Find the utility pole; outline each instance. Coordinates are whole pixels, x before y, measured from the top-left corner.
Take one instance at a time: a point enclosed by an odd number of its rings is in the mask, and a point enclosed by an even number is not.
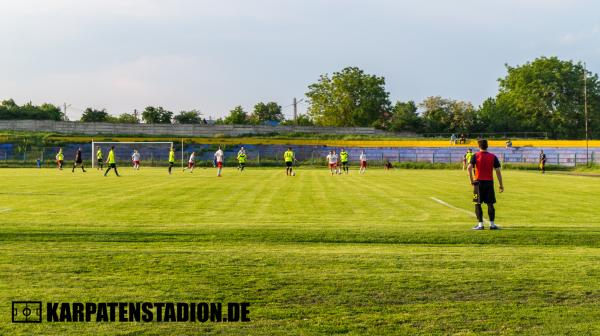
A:
[[[293,101],[293,113],[294,123],[297,123],[297,100],[294,96]]]
[[[134,113],[133,114],[136,120],[138,120],[138,123],[140,119],[139,118],[137,109],[134,109]]]
[[[585,128],[586,150],[586,165],[589,165],[589,138],[588,121],[588,117],[587,96],[587,76],[586,63],[584,63],[584,71],[583,75],[584,83],[584,106]]]
[[[71,105],[72,104],[67,104],[65,101],[63,104],[63,109],[64,117],[65,121],[68,121],[69,119],[67,113],[67,107],[70,107]]]

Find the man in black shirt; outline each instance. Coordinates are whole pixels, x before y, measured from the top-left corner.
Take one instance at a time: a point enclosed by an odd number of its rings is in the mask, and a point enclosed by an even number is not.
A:
[[[546,155],[543,151],[544,150],[541,150],[539,156],[539,168],[542,172],[543,174],[545,173]]]
[[[86,171],[83,164],[82,159],[81,147],[79,147],[76,153],[76,155],[72,170],[73,173],[75,169],[79,164],[81,167],[83,172],[87,172]]]

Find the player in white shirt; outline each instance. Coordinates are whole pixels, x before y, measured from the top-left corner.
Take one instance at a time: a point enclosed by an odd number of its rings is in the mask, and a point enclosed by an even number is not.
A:
[[[185,171],[186,169],[190,169],[190,173],[192,173],[194,169],[195,165],[195,153],[196,152],[192,151],[189,158],[188,162],[188,166],[182,170]]]
[[[338,158],[337,153],[336,155],[335,151],[331,150],[329,154],[326,158],[328,162],[329,168],[332,176],[334,173],[336,173]]]
[[[134,150],[134,151],[131,158],[132,159],[133,167],[134,169],[139,170],[140,166],[140,159],[141,157],[138,151],[136,150]]]
[[[360,162],[360,174],[364,174],[366,170],[367,164],[367,157],[365,152],[364,149],[361,153],[359,158]]]
[[[224,156],[224,152],[222,150],[220,146],[219,147],[217,151],[216,151],[214,155],[215,165],[217,168],[217,176],[220,177],[221,177],[221,173],[223,165]]]

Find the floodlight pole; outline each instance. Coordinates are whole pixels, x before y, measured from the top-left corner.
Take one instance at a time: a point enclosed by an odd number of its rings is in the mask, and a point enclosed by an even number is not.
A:
[[[584,61],[584,69],[583,73],[584,85],[584,108],[585,128],[586,150],[586,165],[589,165],[589,139],[588,118],[587,96],[587,75],[586,64]]]

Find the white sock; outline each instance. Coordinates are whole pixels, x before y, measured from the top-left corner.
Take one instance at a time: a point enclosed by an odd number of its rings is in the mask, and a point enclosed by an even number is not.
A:
[[[483,227],[483,222],[479,222],[478,225],[478,227]]]
[[[490,221],[490,226],[495,226],[494,221]]]

